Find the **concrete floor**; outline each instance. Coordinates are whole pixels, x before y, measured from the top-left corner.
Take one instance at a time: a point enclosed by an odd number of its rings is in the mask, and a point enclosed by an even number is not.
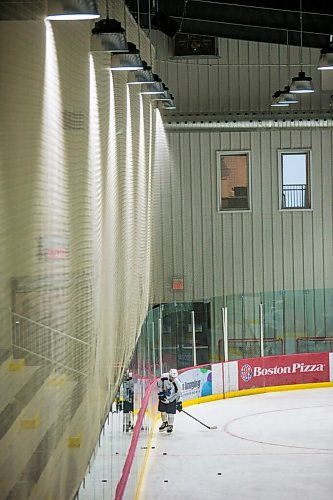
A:
[[[311,500],[333,500],[333,387],[316,389],[270,393],[218,401],[184,409],[209,425],[218,425],[218,430],[208,430],[183,413],[177,414],[173,434],[159,433],[156,425],[149,458],[139,500],[223,500]]]

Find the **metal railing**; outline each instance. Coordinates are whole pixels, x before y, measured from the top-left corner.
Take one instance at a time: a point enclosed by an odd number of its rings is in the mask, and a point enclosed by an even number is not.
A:
[[[248,338],[246,339],[228,339],[228,352],[232,359],[241,359],[253,357],[261,357],[261,350],[260,339],[252,338]],[[263,341],[263,355],[266,356],[282,355],[284,351],[284,343],[282,338],[265,338]],[[224,362],[225,352],[224,339],[220,339],[218,342],[219,360]]]
[[[284,184],[282,187],[282,208],[309,208],[307,202],[307,188],[306,184]]]
[[[298,337],[296,340],[296,353],[322,352],[333,352],[333,337]]]

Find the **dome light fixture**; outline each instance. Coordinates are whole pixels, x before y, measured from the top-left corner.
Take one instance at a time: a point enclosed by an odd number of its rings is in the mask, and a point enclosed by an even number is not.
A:
[[[319,61],[317,69],[320,70],[332,70],[333,68],[333,35],[330,35],[330,40],[326,46],[321,50],[320,55]]]
[[[162,86],[164,90],[164,92],[160,94],[153,97],[153,100],[164,101],[168,101],[172,100],[171,93],[170,95],[169,88],[162,83]]]
[[[106,18],[107,19],[102,19],[95,23],[95,27],[92,29],[91,46],[91,51],[98,51],[118,53],[124,53],[128,52],[128,46],[127,41],[125,35],[125,30],[121,27],[121,23],[114,19]]]
[[[288,107],[289,105],[289,103],[285,103],[279,102],[279,99],[282,93],[282,91],[276,91],[272,96],[272,100],[271,107]]]
[[[301,94],[310,93],[314,93],[314,88],[312,79],[310,76],[306,76],[305,72],[303,70],[302,58],[303,46],[303,32],[302,9],[302,0],[300,0],[300,70],[297,77],[292,78],[292,82],[290,86],[290,91],[293,93],[303,93]]]
[[[71,21],[82,20],[87,20],[96,19],[100,17],[95,0],[48,0],[47,9],[47,13],[46,20],[59,21],[67,20]]]
[[[110,71],[130,71],[143,70],[143,64],[140,55],[140,51],[136,47],[134,43],[128,42],[128,52],[124,53],[116,53],[111,55],[111,62]]]
[[[157,74],[153,73],[153,77],[154,79],[153,83],[146,84],[142,90],[141,89],[141,94],[146,95],[160,94],[164,94],[164,89],[162,81]]]
[[[292,93],[291,94],[289,82],[284,88],[284,90],[280,91],[278,96],[276,100],[276,103],[280,105],[285,105],[296,104],[298,101],[296,94]],[[287,58],[288,76],[288,83],[290,80],[290,56],[289,37],[289,33],[287,29],[286,34]]]
[[[294,104],[298,102],[298,99],[296,95],[290,91],[290,87],[288,83],[281,92],[281,90],[274,93],[272,97],[271,107],[286,107],[290,105],[290,104]],[[287,57],[288,77],[288,81],[290,81],[290,61],[289,38],[289,34],[287,29],[286,34]]]
[[[146,61],[142,61],[143,65],[143,69],[141,70],[133,71],[129,73],[128,80],[128,85],[141,85],[149,83],[154,83],[154,78],[151,67],[147,65]]]
[[[167,110],[172,110],[176,109],[176,105],[174,99],[174,97],[171,93],[170,95],[171,99],[167,101],[163,101],[162,104],[163,108]]]
[[[297,99],[296,95],[290,92],[290,88],[291,87],[287,86],[281,92],[279,98],[278,97],[278,102],[281,104],[288,104],[286,105],[298,103],[298,99]]]
[[[290,87],[290,91],[293,93],[313,93],[314,89],[313,82],[311,77],[306,75],[304,71],[300,71],[297,77],[292,77],[292,82]]]

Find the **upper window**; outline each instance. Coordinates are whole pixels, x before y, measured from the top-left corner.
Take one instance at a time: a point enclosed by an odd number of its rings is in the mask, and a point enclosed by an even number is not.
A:
[[[219,211],[236,211],[250,210],[249,189],[249,152],[240,151],[240,152],[217,152],[218,174],[218,183],[219,187],[218,198],[218,205]]]
[[[310,161],[310,150],[290,150],[288,151],[279,151],[280,167],[280,177],[281,181],[280,186],[280,209],[311,209]]]

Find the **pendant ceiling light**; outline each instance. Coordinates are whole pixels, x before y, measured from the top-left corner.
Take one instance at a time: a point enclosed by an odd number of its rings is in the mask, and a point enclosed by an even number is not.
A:
[[[112,54],[111,59],[111,65],[110,67],[111,71],[128,71],[143,70],[143,64],[141,59],[139,50],[137,50],[136,46],[132,43],[128,42],[128,53],[118,53]]]
[[[332,70],[333,68],[333,37],[331,34],[330,36],[330,40],[326,46],[321,50],[320,55],[318,66],[317,70]]]
[[[127,83],[130,85],[141,85],[149,83],[154,83],[154,78],[151,67],[147,65],[146,61],[142,61],[143,65],[143,69],[141,70],[129,72],[128,81]]]
[[[280,104],[288,104],[286,105],[298,103],[298,99],[297,99],[296,95],[290,92],[290,88],[291,87],[287,86],[281,92],[279,97],[278,100]]]
[[[291,93],[289,84],[281,91],[276,92],[273,96],[273,100],[270,106],[287,106],[291,104],[294,104],[298,102],[297,96],[295,94]],[[290,81],[290,58],[289,43],[288,30],[286,33],[287,56],[288,77],[288,81]]]
[[[292,82],[290,87],[290,91],[294,93],[312,93],[314,92],[314,88],[312,79],[310,76],[306,76],[305,72],[301,71],[300,70],[297,77],[292,77]]]
[[[124,53],[128,52],[128,46],[125,34],[125,29],[122,28],[121,23],[114,19],[109,19],[109,2],[106,0],[106,18],[102,19],[95,23],[95,26],[92,31],[91,44],[91,51],[96,51],[111,52],[118,53],[116,52]],[[124,19],[126,24],[126,16],[124,10]]]
[[[152,73],[152,80],[143,85],[141,90],[141,94],[146,95],[162,95],[164,92],[163,84],[162,81],[156,73]],[[153,66],[152,55],[151,29],[151,19],[150,0],[148,0],[148,19],[149,29],[150,57],[151,67]],[[139,11],[139,2],[138,4],[138,13]]]
[[[163,104],[163,108],[168,110],[172,110],[176,109],[176,105],[175,105],[174,101],[168,101]]]
[[[127,43],[128,49],[126,52],[119,52],[111,55],[111,62],[110,71],[132,71],[143,70],[143,62],[140,56],[140,50],[137,49],[135,44],[129,42]],[[126,5],[124,1],[124,15],[125,31],[126,29]],[[139,45],[140,43],[140,35],[139,37]]]
[[[154,76],[152,71],[152,67],[148,65],[146,61],[142,61],[143,66],[142,70],[134,71],[130,72],[128,76],[128,85],[142,85],[148,83],[154,83]],[[140,48],[140,7],[139,0],[137,0],[137,9],[138,15],[137,13],[138,36],[139,50]]]
[[[120,22],[119,22],[114,19],[110,19],[107,17],[106,19],[102,19],[94,24],[95,26],[92,31],[91,44],[91,51],[100,51],[117,53],[118,52],[123,53],[128,52],[128,46],[125,35],[125,30],[121,26]]]
[[[287,103],[279,102],[279,98],[281,97],[282,92],[280,91],[276,91],[272,96],[272,100],[271,107],[285,107],[289,106],[289,103]]]
[[[288,104],[288,105],[297,103],[298,101],[296,94],[293,94],[290,90],[290,85],[289,83],[285,86],[284,90],[282,90],[278,99],[279,104]],[[287,29],[286,34],[287,56],[288,79],[288,83],[289,81],[290,83],[290,56],[289,37],[289,33]]]
[[[170,93],[171,99],[167,101],[163,101],[163,103],[162,104],[164,109],[171,110],[176,109],[176,107],[173,95],[171,94]]]
[[[300,0],[300,71],[297,77],[292,78],[292,82],[290,86],[290,91],[293,93],[314,93],[314,88],[312,79],[310,76],[306,76],[302,66],[303,38],[302,14],[302,0]]]
[[[166,87],[162,82],[162,86],[164,90],[164,92],[160,94],[153,97],[153,100],[164,101],[168,101],[172,100],[172,97],[169,91],[168,87]]]
[[[168,93],[168,88],[164,84],[161,79],[156,73],[152,73],[152,81],[146,83],[142,86],[141,91],[141,95],[161,96],[161,100],[163,100],[163,96],[166,98],[168,94],[168,99],[170,99],[171,95],[170,93],[166,94],[166,90]],[[151,2],[152,1],[148,0],[148,19],[149,31],[150,53],[150,63],[153,67],[152,49],[151,34]],[[138,0],[138,14],[139,12],[139,0]]]
[[[92,0],[48,0],[47,7],[47,20],[83,20],[96,19],[100,17],[100,15],[97,8],[96,1]]]
[[[145,84],[142,90],[141,89],[141,94],[146,95],[162,94],[164,93],[164,89],[162,81],[157,74],[153,74],[154,81],[153,83]]]

